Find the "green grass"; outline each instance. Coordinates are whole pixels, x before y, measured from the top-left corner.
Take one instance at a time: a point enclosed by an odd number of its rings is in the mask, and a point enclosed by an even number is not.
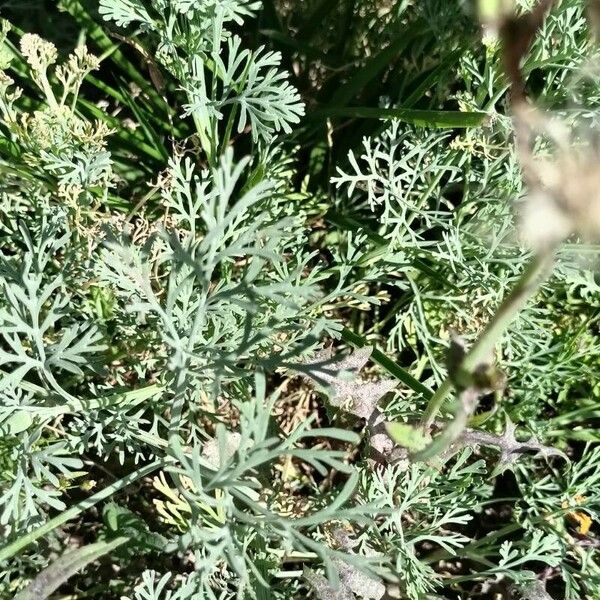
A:
[[[198,598],[385,598],[478,598],[575,599],[600,596],[599,532],[600,296],[594,174],[599,100],[593,66],[597,58],[583,0],[563,0],[554,5],[521,62],[530,104],[539,108],[532,152],[515,144],[525,125],[513,119],[501,44],[482,29],[475,10],[440,0],[413,2],[363,0],[309,1],[65,0],[54,3],[7,4],[0,63],[0,598],[179,600]],[[534,196],[542,197],[528,229],[550,242],[529,246],[522,237],[522,207]],[[568,237],[552,229],[555,203],[572,229]],[[99,61],[71,52],[82,42]],[[565,155],[572,161],[567,174],[552,159]],[[550,118],[564,126],[564,140],[548,127]],[[549,160],[541,170],[531,157]]]

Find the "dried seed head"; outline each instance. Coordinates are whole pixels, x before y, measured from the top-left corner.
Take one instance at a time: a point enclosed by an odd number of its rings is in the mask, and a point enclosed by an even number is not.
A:
[[[27,33],[22,36],[20,43],[20,49],[26,60],[32,69],[37,73],[44,73],[48,67],[56,62],[57,58],[57,50],[54,44],[45,40],[38,35]]]

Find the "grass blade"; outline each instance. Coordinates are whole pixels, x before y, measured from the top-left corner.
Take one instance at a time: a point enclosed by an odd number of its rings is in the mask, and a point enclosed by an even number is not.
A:
[[[86,33],[86,34],[97,46],[104,54],[109,54],[111,59],[127,77],[128,79],[138,84],[156,103],[162,103],[162,99],[153,86],[149,84],[149,78],[134,66],[125,56],[119,48],[119,44],[115,44],[104,31],[102,27],[96,23],[83,6],[79,0],[60,0],[59,7],[70,14]]]
[[[333,95],[331,99],[330,106],[340,107],[346,105],[364,89],[368,84],[379,76],[383,70],[389,67],[391,61],[406,48],[415,37],[422,32],[422,28],[414,27],[408,32],[406,32],[395,41],[366,62],[361,68],[357,70],[351,79],[339,87],[339,88]]]
[[[35,577],[27,587],[15,596],[14,600],[43,600],[47,598],[74,574],[92,562],[128,541],[128,537],[119,537],[108,542],[104,541],[88,545],[66,553],[50,565]]]
[[[378,364],[394,377],[422,396],[426,399],[430,399],[434,394],[430,389],[415,378],[405,369],[387,356],[382,352],[374,348],[371,355],[371,359]],[[369,343],[364,337],[345,328],[344,328],[341,335],[343,340],[352,345],[359,348],[369,345]]]
[[[331,107],[314,110],[309,117],[315,119],[322,119],[330,117],[345,117],[359,119],[376,119],[389,120],[396,119],[416,126],[438,128],[466,128],[480,126],[486,121],[487,114],[483,112],[470,112],[435,110],[425,110],[402,108],[349,107]]]
[[[20,537],[14,541],[0,548],[0,562],[14,556],[36,540],[77,516],[89,508],[101,501],[111,497],[117,492],[123,489],[133,482],[148,475],[160,467],[164,464],[164,460],[160,459],[140,468],[93,495],[71,507],[36,529]]]
[[[297,39],[308,40],[314,35],[320,31],[320,26],[330,12],[335,9],[339,1],[340,0],[321,0],[321,1],[307,18],[306,22],[298,29]]]

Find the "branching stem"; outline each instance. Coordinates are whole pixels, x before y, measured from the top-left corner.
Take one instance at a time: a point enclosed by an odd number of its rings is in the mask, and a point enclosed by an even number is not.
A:
[[[501,337],[529,299],[536,293],[542,283],[548,275],[554,262],[555,248],[553,248],[534,254],[514,287],[502,302],[495,314],[484,329],[474,344],[465,355],[460,369],[470,373],[482,362],[488,358]],[[423,428],[427,430],[431,427],[446,398],[454,386],[449,376],[442,383],[430,399],[422,419]]]

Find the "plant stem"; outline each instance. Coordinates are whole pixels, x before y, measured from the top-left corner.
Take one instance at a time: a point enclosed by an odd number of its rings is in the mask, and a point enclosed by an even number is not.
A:
[[[68,552],[54,561],[34,578],[25,589],[15,596],[14,600],[39,600],[50,597],[55,591],[73,575],[100,557],[105,555],[120,546],[129,541],[129,537],[122,536],[112,540],[99,542],[78,548]]]
[[[164,460],[157,460],[128,475],[58,515],[49,521],[27,534],[22,536],[0,549],[0,562],[14,556],[31,543],[103,500],[108,498],[131,483],[149,474],[164,464]]]
[[[553,248],[533,255],[514,287],[502,302],[494,315],[463,359],[461,369],[470,373],[491,354],[496,344],[516,316],[531,296],[535,294],[549,273],[554,262],[555,249]],[[444,401],[453,387],[452,380],[448,376],[442,383],[430,399],[422,419],[423,428],[427,430],[431,427]]]

